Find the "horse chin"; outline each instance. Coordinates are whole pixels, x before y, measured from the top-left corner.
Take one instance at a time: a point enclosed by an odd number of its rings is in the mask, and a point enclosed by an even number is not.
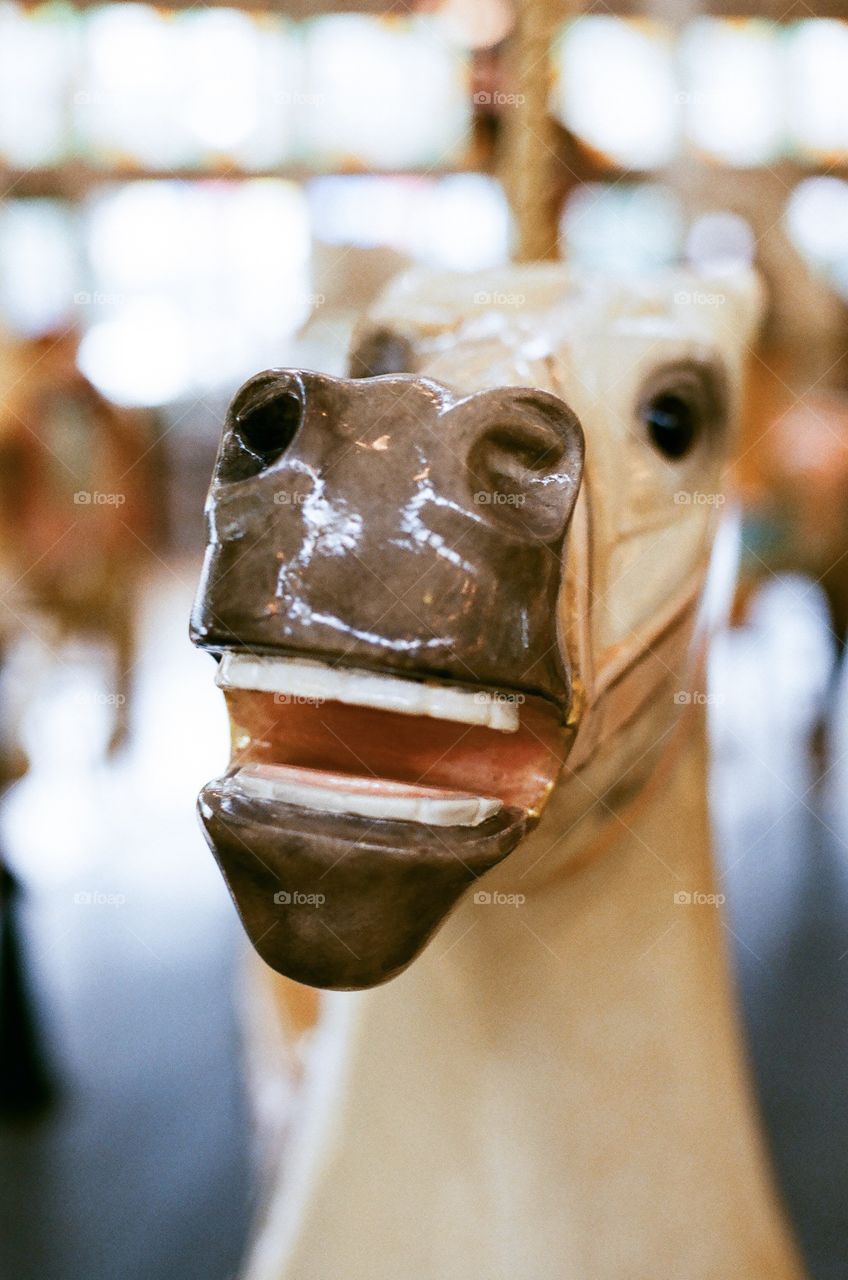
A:
[[[299,982],[323,988],[356,989],[374,986],[398,974],[415,958],[469,885],[508,855],[520,841],[528,825],[520,810],[502,808],[475,826],[438,826],[400,819],[381,819],[315,810],[243,793],[232,777],[206,786],[198,803],[206,837],[228,885],[249,938],[261,957],[276,971]]]

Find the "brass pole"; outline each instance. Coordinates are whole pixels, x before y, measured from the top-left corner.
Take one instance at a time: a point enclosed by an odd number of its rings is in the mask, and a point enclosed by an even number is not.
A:
[[[505,106],[505,138],[503,178],[516,223],[515,261],[524,262],[554,259],[558,256],[558,202],[557,198],[558,134],[549,112],[552,77],[551,50],[556,29],[567,13],[567,6],[555,0],[516,0],[516,23],[511,41],[509,64],[511,86],[515,92],[515,104]]]

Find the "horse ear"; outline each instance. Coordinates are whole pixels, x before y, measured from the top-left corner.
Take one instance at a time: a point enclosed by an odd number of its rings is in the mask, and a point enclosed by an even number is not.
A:
[[[354,379],[413,372],[413,359],[411,342],[401,334],[387,327],[379,327],[364,333],[356,343],[350,355],[348,365],[348,376]]]
[[[559,541],[565,534],[579,490],[583,470],[584,438],[580,422],[567,404],[554,395],[536,389],[501,389],[475,394],[457,407],[473,413],[477,428],[467,459],[467,476],[475,506],[488,513],[492,520],[509,526],[513,534],[548,543]]]

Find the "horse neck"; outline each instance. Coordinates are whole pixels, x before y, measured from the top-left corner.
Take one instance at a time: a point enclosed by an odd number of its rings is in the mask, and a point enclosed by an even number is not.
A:
[[[782,1280],[799,1275],[768,1180],[742,1063],[726,962],[721,914],[709,899],[715,892],[708,837],[704,746],[696,733],[638,807],[621,815],[605,852],[567,874],[538,875],[552,821],[546,818],[516,864],[485,877],[489,902],[466,901],[407,973],[375,992],[331,997],[321,1053],[327,1067],[291,1177],[264,1239],[268,1269],[251,1272],[251,1280],[322,1275],[444,1277],[532,1275],[540,1280],[571,1275],[606,1280],[661,1274],[694,1280],[763,1275]]]

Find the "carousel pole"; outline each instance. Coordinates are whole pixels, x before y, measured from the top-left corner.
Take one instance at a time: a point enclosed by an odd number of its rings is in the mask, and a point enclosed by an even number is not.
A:
[[[517,87],[515,107],[507,111],[502,177],[513,211],[516,229],[515,261],[523,263],[556,259],[558,255],[558,227],[562,186],[560,173],[559,132],[550,113],[550,100],[553,78],[551,52],[557,28],[574,4],[561,4],[553,0],[516,0],[516,23],[511,41],[508,62],[511,82]]]

